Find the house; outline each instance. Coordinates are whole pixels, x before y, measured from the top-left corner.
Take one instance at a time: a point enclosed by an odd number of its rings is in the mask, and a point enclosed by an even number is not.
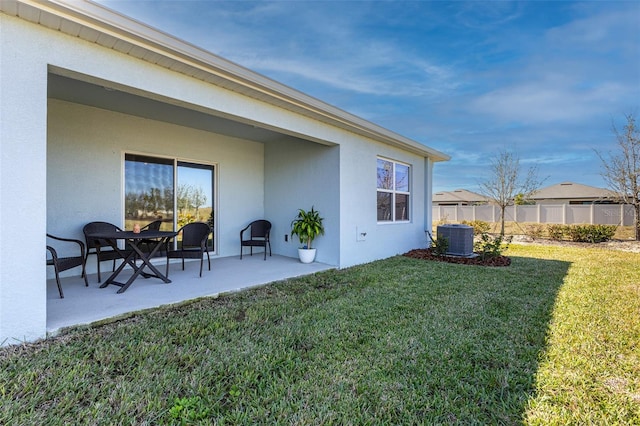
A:
[[[483,205],[489,203],[490,201],[486,196],[464,189],[457,189],[453,191],[447,191],[437,192],[433,194],[433,200],[432,202],[433,206],[464,206]]]
[[[564,182],[557,184],[542,188],[537,191],[532,195],[531,200],[538,204],[573,204],[577,205],[588,204],[612,204],[617,203],[616,194],[611,190],[570,182]]]
[[[289,238],[291,221],[299,208],[317,208],[325,219],[326,235],[317,240],[318,261],[341,268],[398,254],[424,244],[424,230],[431,228],[431,193],[433,164],[450,159],[447,155],[353,115],[99,5],[82,1],[40,0],[0,1],[0,265],[0,344],[17,339],[28,341],[45,336],[47,307],[45,281],[48,275],[44,260],[45,233],[82,239],[82,225],[97,219],[129,228],[128,216],[139,217],[142,210],[161,217],[180,210],[174,194],[180,190],[180,176],[203,176],[204,188],[214,226],[214,256],[221,257],[239,256],[238,231],[255,218],[268,218],[272,223],[272,253],[296,258],[298,243]],[[139,182],[158,194],[152,207],[135,205]],[[95,272],[95,264],[88,264],[89,273]],[[176,228],[176,216],[167,220]]]

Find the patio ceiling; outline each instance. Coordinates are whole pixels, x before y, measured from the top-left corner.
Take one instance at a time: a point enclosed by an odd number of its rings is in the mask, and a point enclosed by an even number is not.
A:
[[[215,115],[211,112],[199,111],[196,106],[179,105],[176,100],[153,98],[152,94],[137,94],[130,88],[116,87],[112,82],[103,82],[87,77],[74,78],[50,72],[48,76],[48,97],[61,100],[136,116],[143,118],[165,122],[196,129],[264,143],[274,141],[291,140],[302,141],[302,139],[273,130]]]

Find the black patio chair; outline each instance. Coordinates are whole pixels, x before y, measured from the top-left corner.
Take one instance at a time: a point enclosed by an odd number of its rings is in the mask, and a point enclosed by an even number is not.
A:
[[[50,234],[46,234],[49,239],[61,242],[78,244],[79,252],[77,256],[70,256],[60,257],[52,245],[47,245],[46,248],[51,257],[47,256],[46,265],[54,267],[56,283],[59,291],[60,298],[64,298],[63,290],[61,286],[59,274],[64,271],[81,266],[83,270],[81,274],[84,279],[85,284],[88,288],[88,283],[85,268],[85,244],[80,240],[58,237]]]
[[[159,231],[162,223],[162,220],[156,220],[152,222],[151,222],[143,227],[141,228],[141,232],[148,231]]]
[[[178,258],[182,259],[182,271],[185,267],[184,259],[200,259],[200,278],[202,274],[204,255],[206,253],[208,261],[208,269],[211,270],[210,256],[207,243],[211,230],[208,224],[201,222],[195,222],[184,225],[177,233],[182,235],[182,239],[180,245],[177,249],[170,248],[171,242],[167,244],[166,252],[167,256],[166,271],[167,278],[169,274],[169,260],[172,258]]]
[[[270,233],[272,225],[268,220],[255,220],[242,230],[240,232],[241,249],[240,258],[242,260],[243,251],[243,247],[250,247],[250,253],[252,256],[253,247],[264,247],[264,260],[266,260],[267,246],[269,249],[269,256],[271,256]],[[245,238],[243,235],[248,229],[249,239]]]
[[[162,224],[162,220],[156,220],[141,228],[141,233],[148,231],[159,231]],[[150,247],[152,247],[157,241],[153,239],[142,239],[139,244],[146,246],[148,252],[150,251]],[[163,249],[160,247],[159,251]]]
[[[85,265],[90,254],[95,254],[97,259],[97,268],[98,282],[101,282],[101,271],[100,266],[101,262],[110,260],[113,261],[112,271],[115,271],[116,260],[123,259],[122,255],[113,249],[111,245],[106,240],[90,238],[90,235],[94,233],[121,231],[123,230],[116,225],[106,222],[97,221],[86,224],[83,229],[86,243],[86,250]],[[121,251],[127,256],[131,251],[131,249],[125,249]]]

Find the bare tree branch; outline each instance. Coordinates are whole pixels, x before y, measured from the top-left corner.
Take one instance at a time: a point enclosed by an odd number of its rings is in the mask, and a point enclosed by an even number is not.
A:
[[[500,207],[501,215],[501,235],[504,235],[505,229],[505,211],[508,206],[515,204],[516,195],[525,200],[532,196],[539,188],[543,181],[538,179],[538,172],[535,166],[529,168],[523,179],[518,155],[509,151],[503,150],[496,155],[491,161],[489,178],[485,181],[480,183],[480,188],[482,193]]]
[[[633,205],[635,213],[635,239],[640,241],[640,130],[636,124],[636,117],[632,114],[625,114],[626,123],[621,132],[614,123],[611,127],[617,141],[617,152],[609,151],[607,156],[600,152],[596,152],[602,162],[603,169],[601,174],[609,189],[613,191],[622,203]]]

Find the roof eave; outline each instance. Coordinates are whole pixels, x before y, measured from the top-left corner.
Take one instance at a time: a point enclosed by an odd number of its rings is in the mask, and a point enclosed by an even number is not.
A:
[[[69,2],[58,0],[5,0],[0,3],[0,10],[8,14],[22,17],[31,21],[41,23],[45,18],[38,14],[42,13],[75,23],[163,56],[224,80],[238,92],[308,116],[359,135],[427,157],[436,162],[449,160],[450,156],[363,119],[255,72],[180,39],[91,1]],[[61,24],[58,30],[64,32],[66,27]],[[74,36],[83,38],[83,33]]]

